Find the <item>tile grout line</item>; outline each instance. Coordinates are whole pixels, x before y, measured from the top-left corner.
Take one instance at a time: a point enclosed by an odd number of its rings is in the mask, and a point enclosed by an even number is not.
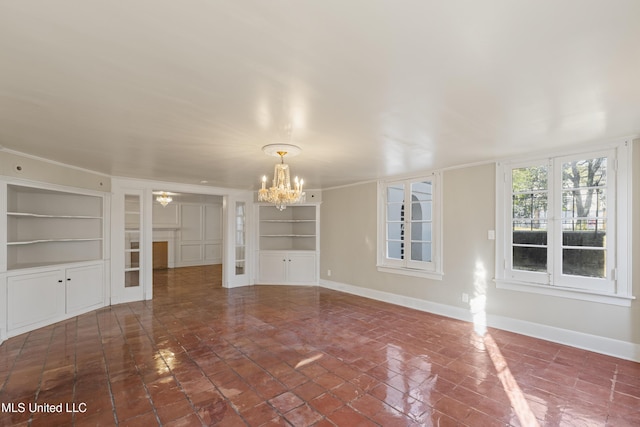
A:
[[[23,351],[27,341],[28,336],[32,333],[30,332],[29,332],[24,339],[21,346],[20,345],[20,349],[15,357],[7,375],[4,382],[0,388],[0,395],[5,393],[5,388],[9,383],[10,379],[12,376],[17,363]]]
[[[118,427],[118,419],[115,404],[115,400],[113,394],[113,390],[111,384],[109,364],[104,347],[104,343],[100,321],[98,314],[104,314],[108,311],[109,315],[114,315],[112,310],[109,306],[109,309],[99,313],[96,311],[98,333],[100,340],[100,344],[102,352],[105,368],[105,372],[107,381],[107,385],[110,399],[112,407],[112,414],[114,418],[114,426]]]
[[[38,398],[40,394],[42,387],[42,383],[44,375],[45,368],[53,341],[54,337],[55,326],[51,327],[51,331],[49,339],[49,343],[43,359],[42,368],[38,385],[34,398],[34,403],[37,403]],[[29,419],[28,423],[29,427],[33,421],[35,412],[32,412]]]
[[[75,325],[74,342],[74,377],[73,388],[72,399],[75,404],[76,401],[77,386],[78,376],[78,359],[77,355],[78,347],[78,327],[79,319],[76,315],[74,325]],[[72,424],[74,427],[76,419],[75,411],[72,415]]]
[[[199,411],[189,395],[182,386],[182,382],[177,378],[173,370],[169,366],[164,356],[160,352],[159,355],[171,373],[171,375],[184,394],[196,417],[204,424],[204,419],[199,415]],[[151,315],[153,320],[157,321],[160,325],[164,326],[165,331],[178,343],[181,341],[173,334],[169,332],[169,330],[161,320],[156,318],[156,317],[152,309]],[[139,317],[136,312],[132,310],[136,318],[155,349],[157,350],[157,346],[142,323],[139,321]],[[204,377],[208,379],[208,377],[200,367],[198,363],[190,356],[188,350],[181,345],[181,347],[190,360],[194,362]],[[218,387],[212,382],[213,386],[220,395],[227,399],[220,391]],[[151,396],[151,402],[159,422],[162,426],[155,410],[155,404],[153,404],[153,399]],[[144,311],[148,310],[148,306],[144,305]],[[143,379],[143,381],[146,390],[146,384]]]

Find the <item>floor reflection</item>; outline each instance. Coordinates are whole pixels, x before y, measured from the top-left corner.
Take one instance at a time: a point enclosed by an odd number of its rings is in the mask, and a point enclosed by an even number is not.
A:
[[[503,388],[509,399],[517,417],[521,425],[534,427],[540,426],[517,382],[512,374],[506,361],[502,355],[498,346],[489,333],[484,336],[484,342],[487,350],[493,362],[494,366]]]
[[[479,337],[473,324],[316,287],[268,286],[234,289],[222,289],[219,266],[199,268],[182,268],[160,273],[154,289],[154,300],[113,306],[9,339],[0,346],[0,403],[57,402],[86,403],[87,412],[55,414],[0,412],[0,425],[230,425],[247,426],[279,425],[302,426],[475,426],[572,425],[619,426],[640,425],[640,365],[491,328]],[[478,285],[484,277],[478,269]]]

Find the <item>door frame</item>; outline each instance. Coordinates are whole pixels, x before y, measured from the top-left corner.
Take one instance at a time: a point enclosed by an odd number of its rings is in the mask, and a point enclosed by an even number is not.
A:
[[[169,182],[121,178],[112,178],[111,229],[111,303],[114,304],[144,299],[149,300],[153,298],[153,262],[152,258],[153,230],[152,216],[153,190],[160,190],[171,192],[223,196],[222,216],[223,226],[223,247],[222,254],[223,274],[222,283],[223,287],[233,287],[251,285],[252,281],[253,250],[254,240],[249,236],[253,236],[253,219],[251,215],[253,202],[253,192],[249,191],[199,185],[174,183]],[[143,295],[130,295],[124,291],[124,287],[118,286],[120,276],[124,279],[124,194],[135,194],[136,191],[142,194],[141,261],[141,276]],[[235,217],[234,210],[236,201],[246,202],[248,216],[246,220],[247,232],[247,269],[244,275],[235,275],[235,243],[233,231]]]
[[[148,208],[145,203],[146,195],[144,189],[116,185],[111,187],[113,191],[111,207],[111,247],[110,251],[111,257],[111,278],[110,282],[111,305],[115,304],[150,299],[152,295],[152,288],[149,278],[149,272],[152,268],[152,261],[150,257],[151,249],[148,239]],[[125,286],[125,227],[125,198],[129,194],[140,198],[140,214],[139,263],[139,286],[127,288]],[[150,289],[151,295],[147,295]]]

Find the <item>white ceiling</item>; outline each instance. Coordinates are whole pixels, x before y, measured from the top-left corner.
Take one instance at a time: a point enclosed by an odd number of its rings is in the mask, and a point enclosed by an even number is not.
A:
[[[262,174],[270,175],[276,159],[262,154],[262,145],[292,141],[304,150],[289,161],[293,172],[303,176],[308,188],[325,188],[378,178],[488,160],[515,154],[638,134],[640,126],[640,0],[494,0],[310,1],[288,0],[252,1],[230,0],[94,0],[0,0],[0,146],[111,175],[190,183],[207,180],[209,185],[257,190]]]

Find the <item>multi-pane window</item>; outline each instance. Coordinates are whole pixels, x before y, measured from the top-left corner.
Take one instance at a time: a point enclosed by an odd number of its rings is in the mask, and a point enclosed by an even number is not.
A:
[[[511,169],[512,195],[512,260],[514,269],[529,271],[547,271],[548,233],[548,219],[547,214],[548,210],[548,167],[544,165],[525,166]]]
[[[607,157],[577,160],[562,163],[562,274],[590,277],[606,278],[608,274],[607,261],[607,197],[608,187],[606,178],[608,167]],[[609,257],[609,264],[613,260]]]
[[[399,260],[404,259],[405,237],[405,204],[404,206],[405,193],[403,184],[396,184],[387,187],[386,220],[387,227],[386,240],[386,257],[390,259]]]
[[[626,201],[617,198],[619,181],[627,176],[625,167],[623,178],[618,167],[619,148],[598,152],[498,165],[498,179],[504,181],[504,186],[498,186],[498,201],[499,217],[504,219],[504,228],[498,243],[498,281],[543,286],[549,289],[553,288],[628,297],[628,288],[624,282],[625,278],[619,278],[620,264],[626,262],[617,256],[622,250],[618,245],[620,233],[626,226],[626,214],[619,210],[620,202],[626,206]]]
[[[432,175],[421,179],[400,181],[382,184],[381,201],[383,205],[383,227],[379,241],[384,242],[378,262],[379,266],[434,271],[439,271],[439,265],[437,255],[439,242],[437,238],[438,234],[437,215],[434,215],[434,202],[436,198],[436,176]]]

